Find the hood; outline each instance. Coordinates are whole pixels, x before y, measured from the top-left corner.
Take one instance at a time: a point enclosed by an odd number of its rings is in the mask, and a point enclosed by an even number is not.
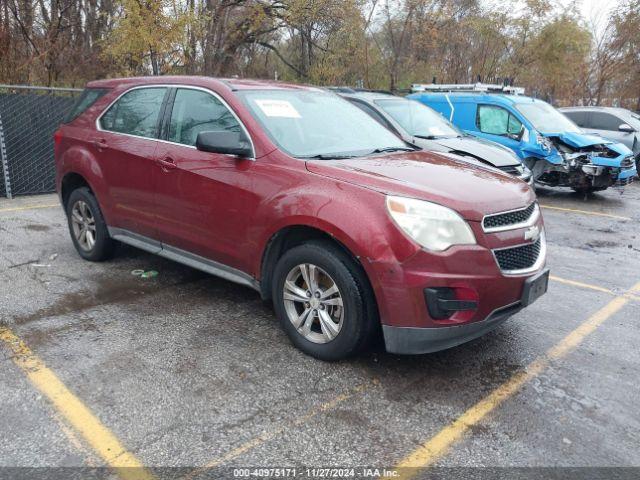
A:
[[[493,142],[474,138],[469,136],[455,137],[433,139],[431,140],[417,138],[412,142],[420,147],[432,151],[441,151],[459,154],[459,155],[472,157],[496,167],[517,166],[521,164],[512,151]]]
[[[623,144],[614,142],[606,139],[598,135],[593,135],[582,133],[567,133],[557,134],[550,133],[542,135],[545,137],[556,138],[568,146],[578,150],[593,148],[593,153],[590,160],[596,165],[606,166],[619,168],[626,157],[633,156],[633,151]],[[600,156],[599,153],[603,147],[617,155],[614,159],[608,156]],[[553,163],[559,163],[563,160],[557,155],[558,162]]]
[[[561,141],[574,148],[584,148],[596,145],[607,145],[613,143],[609,140],[597,135],[582,133],[567,132],[563,133],[541,133],[542,136],[547,137],[558,137]]]
[[[310,172],[354,184],[383,193],[427,200],[454,209],[466,219],[473,221],[481,221],[484,215],[526,207],[535,199],[535,195],[527,184],[509,175],[490,168],[473,165],[454,155],[425,152],[410,152],[340,160],[311,160],[306,162],[307,168]]]

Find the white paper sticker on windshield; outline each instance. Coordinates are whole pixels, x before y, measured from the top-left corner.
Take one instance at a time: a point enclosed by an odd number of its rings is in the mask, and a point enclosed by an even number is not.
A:
[[[255,102],[264,113],[266,116],[271,117],[296,118],[301,118],[301,116],[291,103],[285,100],[255,100]]]

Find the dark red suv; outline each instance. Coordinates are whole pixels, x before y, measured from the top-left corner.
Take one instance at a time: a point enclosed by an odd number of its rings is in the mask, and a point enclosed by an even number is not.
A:
[[[416,151],[348,101],[322,89],[258,81],[196,77],[154,77],[91,81],[55,137],[57,185],[75,247],[83,259],[98,261],[110,257],[118,240],[247,286],[273,301],[278,318],[293,343],[304,352],[324,360],[337,360],[360,350],[382,329],[387,350],[396,353],[425,353],[450,347],[483,335],[544,293],[547,287],[546,250],[543,223],[534,194],[527,184],[506,174],[468,164],[459,157]]]

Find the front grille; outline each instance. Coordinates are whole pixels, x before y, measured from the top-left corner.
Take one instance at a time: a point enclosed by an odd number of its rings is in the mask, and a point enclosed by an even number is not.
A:
[[[499,266],[502,271],[512,271],[526,269],[533,267],[538,259],[541,251],[543,239],[541,235],[536,242],[530,244],[509,248],[494,251],[495,256]]]
[[[483,221],[483,227],[486,231],[492,229],[511,226],[525,222],[530,219],[535,209],[535,202],[526,208],[519,210],[491,215],[486,216]]]

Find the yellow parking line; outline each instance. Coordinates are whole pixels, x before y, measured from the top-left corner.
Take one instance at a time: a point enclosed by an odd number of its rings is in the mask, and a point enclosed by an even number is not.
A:
[[[569,285],[601,292],[606,293],[612,295],[617,295],[614,291],[603,287],[598,286],[577,281],[570,280],[561,278],[550,274],[549,278],[550,280]]]
[[[621,296],[635,302],[640,302],[640,296],[636,295],[632,293],[628,292],[621,294],[617,293],[613,290],[598,286],[577,281],[570,280],[551,275],[549,276],[550,280],[560,283],[582,288],[593,290],[608,294],[612,296]]]
[[[633,220],[629,217],[616,215],[593,211],[576,209],[544,205],[541,204],[540,206],[545,209],[549,209],[553,210],[564,211],[583,214],[590,215],[606,217],[622,220]]]
[[[18,207],[4,208],[0,209],[0,213],[5,212],[10,212],[30,210],[56,207],[60,207],[60,206],[59,202],[55,204],[30,205],[26,206]]]
[[[106,427],[99,420],[62,382],[13,332],[6,327],[0,326],[0,338],[9,348],[13,353],[13,361],[26,375],[31,382],[53,405],[56,410],[70,425],[93,449],[104,461],[111,468],[124,480],[149,480],[154,478],[151,474],[135,456],[127,451],[111,431]]]
[[[181,479],[184,480],[190,480],[203,474],[206,474],[207,470],[217,467],[275,438],[290,428],[301,425],[316,416],[335,407],[339,404],[351,398],[355,395],[379,383],[376,378],[368,382],[357,386],[346,393],[340,395],[306,414],[271,431],[263,432],[263,433],[221,456],[212,460],[205,465],[195,469]]]
[[[618,296],[594,314],[545,353],[527,366],[526,370],[516,374],[480,401],[465,411],[462,415],[400,461],[396,467],[399,473],[399,477],[405,480],[415,477],[422,469],[431,465],[444,455],[458,441],[467,433],[471,427],[477,424],[509,398],[519,391],[524,385],[536,377],[548,367],[551,362],[562,358],[578,346],[582,341],[605,321],[617,312],[630,300],[624,296]],[[640,282],[630,290],[631,293],[640,291]]]

